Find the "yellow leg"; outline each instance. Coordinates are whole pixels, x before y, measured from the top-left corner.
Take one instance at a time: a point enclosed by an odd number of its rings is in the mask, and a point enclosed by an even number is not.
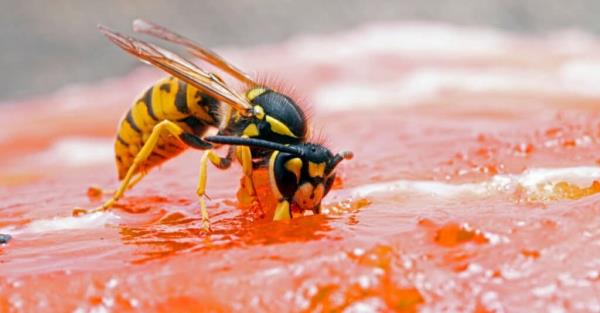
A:
[[[237,155],[242,165],[244,185],[247,193],[251,199],[252,205],[252,210],[261,217],[264,217],[264,212],[258,201],[258,200],[252,179],[253,164],[252,166],[252,157],[250,148],[246,146],[237,146]]]
[[[139,172],[138,175],[133,178],[132,179],[126,189],[126,190],[130,190],[136,186],[146,175],[148,173],[144,172]]]
[[[160,134],[166,131],[179,138],[184,133],[183,129],[171,121],[166,120],[159,123],[154,127],[150,136],[136,156],[126,175],[117,191],[110,200],[107,201],[101,206],[89,212],[105,211],[114,205],[122,196],[132,182],[133,175],[136,174],[138,168],[150,155],[157,144]],[[85,210],[77,209],[73,211],[74,216],[83,213],[87,213]],[[136,183],[142,180],[136,178],[133,182]]]
[[[203,228],[206,230],[210,230],[210,225],[208,213],[205,200],[206,194],[207,166],[209,161],[216,167],[222,169],[228,168],[231,162],[230,152],[226,158],[222,158],[217,155],[213,150],[206,150],[201,159],[200,166],[200,170],[198,183],[196,192],[199,198],[199,202],[200,206],[202,219],[203,223]]]
[[[281,200],[278,204],[275,210],[274,216],[273,219],[275,221],[286,220],[290,220],[291,218],[290,211],[289,202],[285,200]]]
[[[133,178],[132,178],[128,186],[127,186],[126,190],[130,190],[145,177],[146,173],[139,173]],[[116,191],[112,189],[110,190],[104,190],[99,187],[91,187],[89,188],[93,188],[96,190],[102,195],[111,195],[115,193]]]

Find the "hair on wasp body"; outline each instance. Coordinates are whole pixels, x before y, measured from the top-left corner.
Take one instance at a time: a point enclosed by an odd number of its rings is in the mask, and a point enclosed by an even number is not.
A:
[[[113,196],[95,211],[108,210],[151,169],[176,156],[187,148],[203,150],[197,189],[204,227],[209,228],[209,221],[205,200],[208,162],[221,169],[227,169],[235,159],[241,164],[243,172],[243,187],[252,200],[253,209],[262,213],[252,179],[252,172],[256,166],[268,168],[271,189],[278,202],[274,220],[291,219],[291,210],[310,210],[319,214],[321,201],[328,192],[335,177],[335,169],[341,160],[351,158],[352,154],[348,152],[334,154],[322,145],[308,141],[309,130],[306,114],[293,98],[254,79],[212,51],[159,25],[137,19],[133,24],[134,31],[152,36],[181,46],[194,56],[212,65],[243,84],[244,89],[241,93],[229,87],[217,74],[208,72],[178,54],[153,44],[121,34],[101,25],[99,29],[108,39],[129,54],[172,75],[157,82],[143,93],[126,112],[119,125],[115,141],[115,156],[118,173],[121,184]],[[213,150],[214,144],[230,146],[225,156],[220,156]],[[204,137],[209,128],[217,128],[217,135]],[[86,213],[86,210],[75,210],[74,214]]]

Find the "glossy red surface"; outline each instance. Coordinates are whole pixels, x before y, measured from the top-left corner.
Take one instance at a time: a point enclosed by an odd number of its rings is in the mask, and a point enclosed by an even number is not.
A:
[[[534,69],[540,73],[551,72],[558,61],[550,41],[522,48],[522,55],[446,59],[438,56],[383,55],[371,51],[370,63],[352,67],[357,56],[351,53],[344,62],[315,58],[309,62],[292,53],[295,42],[279,46],[229,53],[241,63],[280,69],[276,72],[307,93],[307,102],[315,101],[313,120],[327,135],[329,148],[354,150],[355,159],[340,165],[341,179],[325,201],[325,215],[301,217],[285,223],[254,219],[236,204],[240,173],[239,166],[225,172],[210,168],[208,190],[213,233],[203,232],[194,193],[200,153],[192,150],[155,171],[126,196],[112,213],[72,218],[71,211],[75,206],[94,207],[102,196],[89,186],[116,187],[116,173],[110,152],[111,138],[118,118],[135,94],[159,75],[144,68],[123,79],[66,90],[21,104],[0,106],[0,121],[8,133],[0,141],[0,232],[12,233],[14,239],[0,247],[0,311],[157,311],[302,311],[469,311],[473,312],[528,311],[600,311],[598,296],[600,222],[597,180],[579,184],[558,179],[550,189],[528,190],[523,184],[506,184],[479,193],[477,187],[499,177],[515,177],[534,168],[596,167],[600,156],[600,115],[595,98],[566,92],[544,93],[534,88],[524,91],[450,89],[406,106],[380,98],[364,98],[357,107],[334,111],[317,95],[319,88],[341,81],[361,81],[371,77],[393,78],[395,71],[412,71],[434,66],[445,70],[459,68],[473,70],[473,80],[485,75],[485,68]],[[361,47],[360,33],[318,40],[342,43],[356,39],[353,47]],[[523,39],[502,38],[519,48]],[[265,182],[264,173],[257,173],[257,182]],[[263,197],[268,201],[267,186],[262,184]],[[282,51],[286,51],[290,62],[283,62]],[[450,28],[449,32],[459,33],[469,31]],[[301,42],[311,52],[311,42]],[[274,57],[264,62],[265,53]],[[389,66],[372,68],[375,63]]]

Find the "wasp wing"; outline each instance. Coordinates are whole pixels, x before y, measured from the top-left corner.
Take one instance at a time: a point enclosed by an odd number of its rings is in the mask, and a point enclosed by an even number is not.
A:
[[[133,23],[133,27],[134,31],[143,33],[174,43],[182,45],[187,48],[190,53],[199,58],[219,68],[245,84],[250,86],[254,86],[258,85],[251,77],[233,65],[211,50],[203,47],[199,44],[160,25],[140,19],[136,19]]]
[[[120,48],[142,60],[155,66],[218,99],[228,104],[243,115],[248,116],[253,115],[252,106],[247,100],[226,86],[218,77],[213,74],[207,73],[189,61],[170,51],[152,44],[113,31],[102,25],[98,25],[99,30]]]

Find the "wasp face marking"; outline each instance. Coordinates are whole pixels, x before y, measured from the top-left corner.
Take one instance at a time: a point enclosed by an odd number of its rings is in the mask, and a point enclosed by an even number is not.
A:
[[[307,182],[299,186],[293,197],[293,202],[301,211],[308,210],[313,210],[319,206],[325,194],[325,189],[323,184],[321,183],[315,185],[310,182]]]
[[[320,177],[318,178],[323,178],[326,163],[324,162],[319,163],[309,162],[309,166],[308,171],[310,177],[315,178]]]
[[[284,165],[286,169],[294,174],[296,178],[296,182],[299,183],[301,176],[301,172],[303,164],[303,163],[301,159],[296,157],[289,160],[285,162],[285,165]]]
[[[326,148],[319,145],[306,143],[296,146],[302,150],[303,154],[300,156],[282,152],[276,152],[273,157],[270,166],[271,176],[275,178],[272,181],[272,186],[276,188],[277,194],[291,202],[293,208],[300,211],[311,210],[318,213],[320,210],[320,204],[322,200],[331,188],[335,176],[334,167],[330,166],[336,157]]]

